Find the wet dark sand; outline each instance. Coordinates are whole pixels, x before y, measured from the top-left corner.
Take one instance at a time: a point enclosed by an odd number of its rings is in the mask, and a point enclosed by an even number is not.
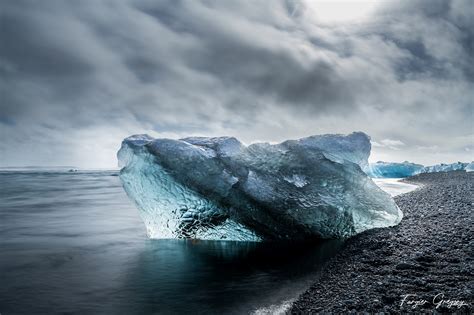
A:
[[[455,171],[446,173],[421,174],[405,180],[421,186],[417,190],[394,198],[404,213],[404,217],[401,223],[395,227],[371,230],[356,236],[347,241],[342,251],[323,268],[320,276],[310,288],[300,296],[292,306],[291,313],[357,313],[361,312],[408,313],[461,313],[469,314],[474,312],[474,238],[474,172]]]

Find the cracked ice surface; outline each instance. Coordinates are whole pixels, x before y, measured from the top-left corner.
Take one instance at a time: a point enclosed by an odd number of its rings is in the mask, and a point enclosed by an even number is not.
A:
[[[371,228],[395,225],[401,220],[402,214],[391,197],[380,189],[361,169],[367,167],[367,159],[370,153],[370,138],[362,132],[346,135],[331,135],[313,136],[297,140],[290,140],[274,145],[259,143],[246,146],[233,137],[204,138],[194,137],[177,140],[167,139],[154,139],[146,135],[136,135],[125,139],[118,154],[121,170],[120,177],[127,193],[136,204],[146,225],[149,236],[155,238],[184,238],[246,240],[304,239],[346,237]]]

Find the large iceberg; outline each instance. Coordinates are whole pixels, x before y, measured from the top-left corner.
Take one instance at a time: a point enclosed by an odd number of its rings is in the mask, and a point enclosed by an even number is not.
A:
[[[139,208],[149,236],[153,238],[187,238],[241,240],[305,240],[315,238],[330,238],[347,237],[371,228],[391,226],[400,222],[402,214],[391,197],[379,188],[361,169],[367,167],[367,159],[370,153],[370,139],[365,133],[358,132],[348,135],[324,135],[286,141],[279,144],[258,143],[246,146],[233,137],[194,137],[177,140],[167,139],[154,139],[147,135],[136,135],[125,139],[118,153],[121,180],[127,193]]]
[[[445,172],[451,171],[464,170],[468,165],[468,163],[458,162],[450,164],[445,164],[443,163],[435,165],[429,166],[424,167],[421,171],[421,173]]]
[[[415,175],[419,173],[423,170],[424,166],[420,164],[411,163],[407,161],[401,163],[391,162],[387,162],[379,161],[376,163],[370,163],[368,169],[366,169],[366,173],[371,177],[376,178],[400,178],[407,177]]]

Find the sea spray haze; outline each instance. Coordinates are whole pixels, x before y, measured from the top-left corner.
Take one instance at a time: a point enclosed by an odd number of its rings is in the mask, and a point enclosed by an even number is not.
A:
[[[369,137],[365,133],[357,132],[349,135],[322,135],[287,141],[278,144],[258,143],[246,146],[233,137],[168,139],[154,139],[146,135],[132,136],[124,140],[118,155],[121,168],[120,177],[128,194],[138,206],[150,237],[159,238],[188,238],[244,240],[304,240],[316,238],[347,237],[371,228],[391,226],[398,223],[403,215],[390,196],[384,192],[363,172],[361,167],[366,168],[370,149]]]

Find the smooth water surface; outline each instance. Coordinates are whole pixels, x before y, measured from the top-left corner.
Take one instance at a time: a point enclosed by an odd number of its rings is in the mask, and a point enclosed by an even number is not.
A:
[[[106,313],[113,314],[149,314],[192,313],[197,314],[250,313],[256,310],[275,310],[275,306],[295,297],[315,280],[321,264],[336,253],[341,245],[341,241],[330,241],[319,244],[297,244],[170,240],[151,240],[146,237],[144,226],[135,208],[123,191],[116,171],[81,171],[75,172],[28,169],[0,171],[0,314]]]
[[[418,188],[419,186],[412,184],[402,182],[400,181],[404,178],[373,178],[372,180],[383,190],[388,193],[393,197],[402,194],[407,193],[414,190]]]

